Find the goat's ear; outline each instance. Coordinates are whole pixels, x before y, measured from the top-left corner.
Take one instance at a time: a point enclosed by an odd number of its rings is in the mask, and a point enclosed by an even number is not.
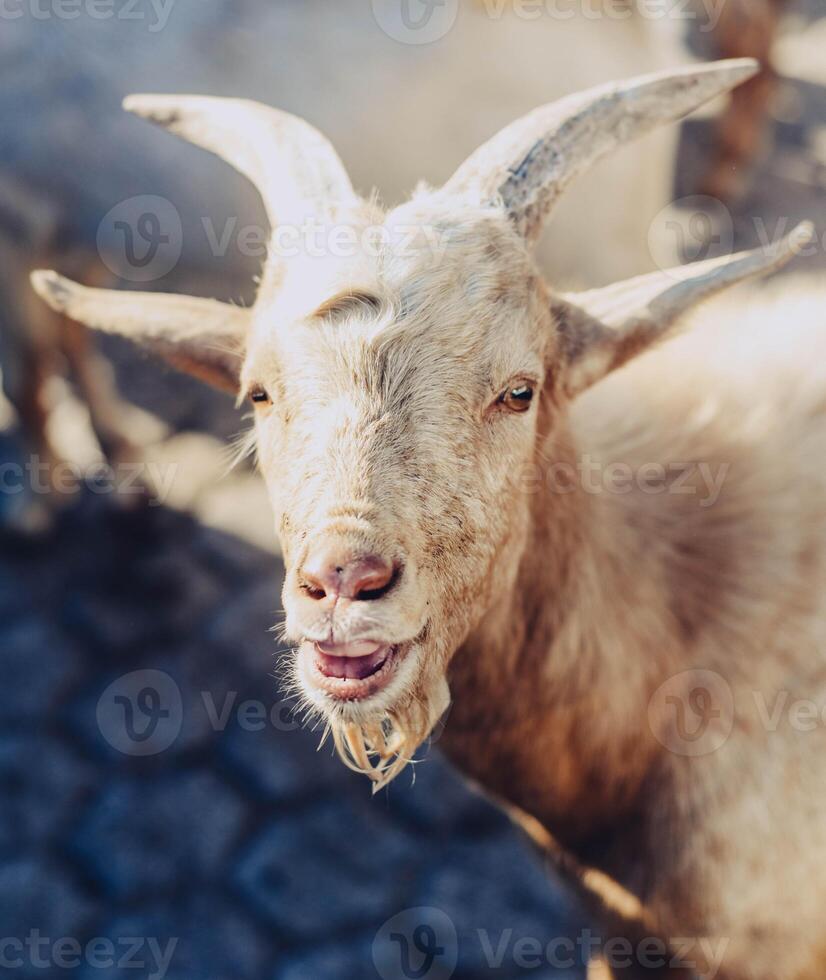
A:
[[[240,371],[250,316],[249,311],[212,300],[188,296],[100,289],[81,286],[50,271],[32,272],[31,280],[34,289],[55,311],[97,330],[122,336],[163,357],[176,367],[233,394],[238,392]]]
[[[579,294],[564,294],[554,298],[552,307],[560,337],[561,376],[566,394],[574,397],[669,334],[681,317],[702,301],[727,288],[747,279],[767,274],[785,265],[811,240],[814,230],[812,223],[804,222],[788,236],[772,246],[658,272]]]
[[[545,218],[571,181],[616,148],[661,125],[680,118],[756,74],[760,66],[752,59],[738,59],[640,77],[626,82],[597,87],[536,109],[507,127],[471,155],[442,189],[445,194],[460,197],[475,205],[503,205],[521,234],[530,242],[537,240]]]
[[[300,224],[308,218],[335,222],[359,203],[345,169],[329,141],[306,121],[287,113],[249,100],[199,96],[142,94],[126,97],[124,108],[219,156],[247,177],[261,194],[271,224]]]

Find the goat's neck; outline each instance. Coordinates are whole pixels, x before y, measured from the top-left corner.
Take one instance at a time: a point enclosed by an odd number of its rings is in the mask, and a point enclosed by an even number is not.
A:
[[[579,481],[566,494],[547,487],[532,497],[519,568],[511,587],[492,607],[455,656],[449,673],[453,704],[443,742],[449,756],[491,792],[530,813],[563,842],[575,847],[600,835],[602,826],[633,813],[641,788],[655,765],[656,755],[645,721],[649,696],[670,667],[662,661],[673,647],[665,633],[668,617],[657,605],[665,602],[657,568],[646,566],[643,533],[627,518],[628,504],[606,495],[588,495]],[[555,457],[573,465],[577,457],[571,439],[564,433],[554,444]]]

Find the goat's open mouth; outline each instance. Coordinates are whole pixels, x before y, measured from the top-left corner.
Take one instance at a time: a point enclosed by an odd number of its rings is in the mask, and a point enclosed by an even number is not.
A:
[[[307,641],[300,647],[299,656],[305,659],[306,674],[314,686],[328,696],[337,700],[350,701],[363,700],[381,691],[393,676],[399,655],[400,647],[394,645],[371,641],[361,641],[345,644],[314,643]]]

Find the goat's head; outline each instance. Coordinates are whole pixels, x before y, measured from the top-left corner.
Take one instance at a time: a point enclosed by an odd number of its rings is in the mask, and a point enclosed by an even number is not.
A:
[[[663,335],[688,307],[721,287],[784,262],[805,230],[769,253],[745,254],[654,275],[578,296],[551,294],[538,275],[529,248],[557,197],[578,173],[625,141],[684,114],[753,74],[755,63],[739,61],[668,73],[595,90],[534,111],[481,147],[440,190],[420,189],[408,203],[386,214],[356,196],[338,158],[321,134],[294,117],[246,102],[195,97],[137,96],[126,107],[221,155],[257,183],[275,232],[256,305],[248,311],[203,299],[87,289],[49,273],[35,273],[34,286],[51,305],[88,325],[136,339],[181,366],[253,401],[258,458],[271,496],[287,570],[284,592],[287,636],[298,646],[294,672],[303,694],[330,722],[343,759],[382,784],[399,770],[446,706],[448,660],[491,603],[513,585],[528,529],[528,500],[518,481],[572,397]]]

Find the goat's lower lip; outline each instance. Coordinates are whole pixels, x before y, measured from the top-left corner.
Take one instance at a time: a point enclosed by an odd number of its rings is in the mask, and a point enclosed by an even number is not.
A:
[[[347,679],[363,680],[378,672],[387,660],[391,649],[387,644],[363,642],[338,645],[315,643],[316,667],[326,677],[342,680]]]
[[[318,644],[305,642],[299,652],[299,656],[306,658],[309,677],[313,685],[331,697],[340,700],[362,700],[377,693],[386,686],[393,674],[398,650],[394,646],[372,642],[341,645]]]

